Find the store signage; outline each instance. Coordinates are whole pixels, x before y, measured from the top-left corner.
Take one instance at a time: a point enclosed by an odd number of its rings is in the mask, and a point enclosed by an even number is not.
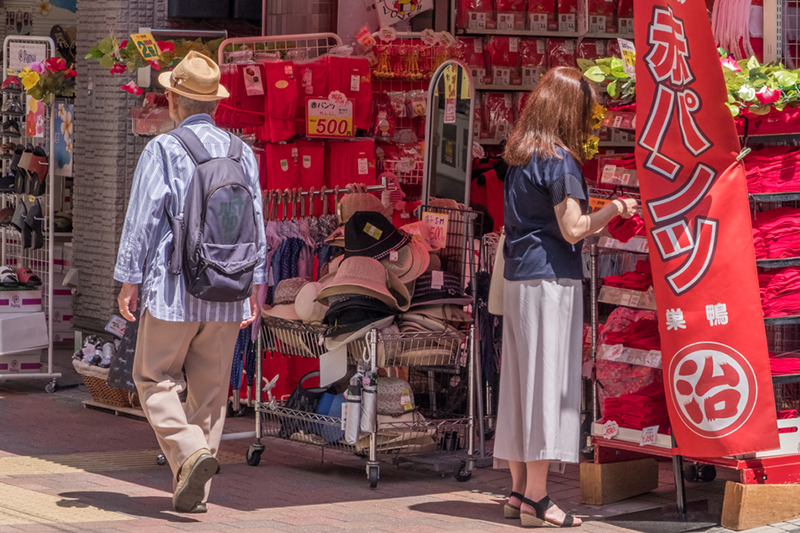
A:
[[[743,165],[736,160],[740,147],[733,120],[725,103],[726,88],[704,1],[695,0],[640,0],[635,3],[635,35],[640,57],[636,60],[638,109],[636,159],[648,237],[662,346],[662,365],[671,425],[680,453],[697,457],[722,457],[779,448],[776,414],[758,281]]]
[[[48,58],[47,47],[46,43],[32,43],[18,42],[14,40],[10,40],[8,44],[8,60],[7,75],[12,76],[16,75],[21,71],[32,63],[45,61]]]
[[[323,138],[353,138],[355,133],[353,125],[353,102],[345,97],[342,93],[334,92],[326,99],[309,99],[307,103],[307,112],[306,129],[308,137]]]
[[[161,53],[158,46],[157,42],[149,32],[148,33],[136,34],[131,35],[131,39],[136,45],[143,58],[147,61],[157,60]]]
[[[632,79],[636,80],[636,71],[635,67],[636,63],[636,55],[635,44],[631,41],[619,38],[618,41],[622,56],[625,71]]]
[[[615,421],[611,420],[604,423],[603,426],[603,431],[602,435],[604,439],[611,439],[618,435],[619,431],[619,424]]]
[[[442,248],[446,247],[447,236],[449,223],[449,215],[440,213],[426,212],[422,212],[422,221],[429,227],[429,243],[432,248]]]
[[[642,446],[655,445],[657,438],[659,426],[652,426],[643,428],[641,436],[639,445]]]
[[[610,198],[604,198],[590,197],[589,202],[589,212],[593,213],[601,209],[614,200]]]

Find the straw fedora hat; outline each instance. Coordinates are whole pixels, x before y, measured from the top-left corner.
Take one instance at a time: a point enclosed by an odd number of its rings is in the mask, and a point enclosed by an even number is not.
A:
[[[374,195],[370,193],[351,193],[343,196],[339,204],[340,216],[340,222],[345,225],[356,212],[367,211],[380,213],[390,221],[393,210],[393,206],[384,206],[380,200]]]
[[[411,240],[407,245],[397,250],[397,255],[396,259],[390,252],[390,256],[381,260],[381,262],[387,270],[393,273],[404,283],[411,283],[425,273],[429,266],[430,262],[430,256],[421,243]]]
[[[328,308],[317,301],[317,297],[324,287],[322,283],[316,282],[311,282],[302,287],[296,297],[294,305],[297,316],[305,323],[321,323]]]
[[[359,294],[376,298],[392,308],[402,311],[408,311],[410,303],[410,295],[405,285],[392,273],[386,270],[380,262],[374,259],[367,257],[354,256],[343,260],[333,277],[319,294],[317,300],[324,305],[329,305],[328,298],[335,295],[352,294]]]
[[[228,98],[230,94],[226,88],[220,84],[220,70],[217,64],[210,58],[196,51],[190,51],[184,59],[170,72],[163,72],[158,77],[159,83],[168,90],[191,99],[201,101],[214,101]]]

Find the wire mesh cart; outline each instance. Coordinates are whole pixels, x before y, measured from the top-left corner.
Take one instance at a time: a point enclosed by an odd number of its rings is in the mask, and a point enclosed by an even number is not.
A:
[[[467,481],[471,476],[476,464],[475,427],[476,344],[474,327],[446,332],[387,333],[373,328],[363,337],[347,344],[349,363],[358,363],[368,372],[383,368],[402,367],[408,369],[410,384],[416,397],[421,398],[413,415],[400,421],[380,419],[375,409],[370,431],[361,431],[355,444],[345,442],[342,418],[297,410],[272,397],[271,390],[277,377],[263,376],[262,359],[265,351],[318,359],[327,352],[324,340],[328,330],[326,326],[298,323],[270,317],[263,319],[259,343],[262,357],[257,358],[256,379],[258,383],[266,383],[267,401],[260,394],[255,404],[257,441],[247,450],[247,462],[252,466],[258,465],[265,447],[260,440],[264,437],[284,439],[319,447],[347,452],[366,458],[366,471],[371,488],[377,487],[380,474],[379,457],[395,464],[410,463],[426,465],[438,472],[452,472],[459,481]],[[420,210],[447,215],[449,221],[445,247],[440,252],[443,270],[457,274],[466,288],[474,280],[477,264],[473,227],[480,215],[474,211],[423,206]],[[450,397],[442,396],[439,386],[443,379],[452,385]],[[447,411],[455,404],[463,406],[463,412],[455,414]]]

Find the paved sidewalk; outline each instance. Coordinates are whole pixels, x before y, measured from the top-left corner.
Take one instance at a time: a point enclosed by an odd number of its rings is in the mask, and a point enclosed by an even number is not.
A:
[[[180,531],[245,532],[366,532],[519,531],[519,522],[502,519],[502,496],[510,491],[509,474],[488,469],[480,469],[464,484],[421,468],[399,468],[384,462],[378,489],[369,490],[362,460],[343,453],[326,452],[322,463],[320,450],[291,442],[265,439],[267,449],[258,468],[246,465],[244,455],[250,441],[225,441],[220,456],[222,467],[214,482],[207,515],[180,515],[171,511],[171,479],[169,467],[156,465],[158,447],[152,431],[143,421],[83,408],[81,401],[90,398],[85,386],[45,395],[43,381],[0,382],[0,507],[0,532],[121,532],[172,533]],[[550,495],[562,506],[587,520],[581,531],[592,533],[622,532],[627,530],[598,520],[620,514],[668,505],[675,502],[669,462],[662,464],[660,489],[652,493],[602,508],[580,505],[578,468],[569,467],[564,475],[551,475]],[[719,480],[709,484],[690,484],[688,492],[691,501],[706,501],[719,514],[725,475],[721,471]],[[226,422],[226,432],[253,431],[253,418],[236,418]],[[757,533],[781,533],[800,529],[799,523],[759,529]],[[62,383],[77,382],[80,378],[62,367],[66,375]],[[58,358],[66,364],[65,353]]]

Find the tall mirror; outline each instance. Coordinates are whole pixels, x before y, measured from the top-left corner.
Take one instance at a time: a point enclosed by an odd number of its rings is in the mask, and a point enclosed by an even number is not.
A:
[[[453,199],[469,207],[474,119],[475,90],[472,78],[468,69],[460,60],[448,60],[437,69],[431,80],[428,92],[429,118],[426,125],[424,173],[422,195],[422,204],[427,204],[430,198],[444,198]]]

